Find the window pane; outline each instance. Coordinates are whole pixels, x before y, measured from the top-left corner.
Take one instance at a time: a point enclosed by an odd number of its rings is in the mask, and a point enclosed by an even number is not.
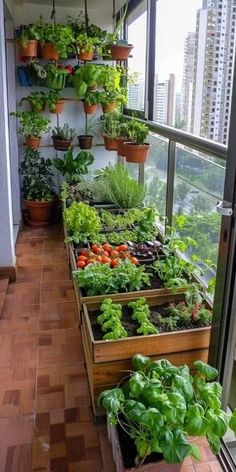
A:
[[[226,144],[227,140],[229,123],[236,30],[235,25],[235,3],[230,1],[202,0],[158,0],[157,5],[156,36],[156,75],[154,95],[154,121],[176,127],[203,137]]]
[[[146,54],[147,26],[147,2],[145,0],[128,16],[127,23],[127,30],[128,42],[133,45],[132,56],[128,61],[129,73],[137,73],[137,80],[133,83],[128,85],[128,108],[144,111],[145,95],[145,76]]]
[[[149,157],[147,162],[145,165],[145,183],[147,187],[147,192],[145,204],[148,206],[155,206],[159,212],[161,216],[165,216],[166,200],[167,174],[168,148],[168,141],[164,138],[151,134],[149,137],[149,142],[151,143],[151,147]]]

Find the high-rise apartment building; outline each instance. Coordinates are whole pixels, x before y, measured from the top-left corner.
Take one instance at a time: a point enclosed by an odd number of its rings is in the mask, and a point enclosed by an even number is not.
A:
[[[144,80],[142,79],[138,79],[140,80],[136,83],[132,84],[129,85],[128,90],[128,107],[135,110],[143,110],[144,106]]]
[[[196,43],[196,33],[192,32],[189,32],[185,40],[184,51],[184,63],[183,72],[182,93],[181,112],[181,116],[183,123],[183,129],[190,133],[191,128],[192,102],[193,87],[194,73],[194,63]]]
[[[154,121],[155,121],[161,124],[166,124],[170,126],[174,126],[175,106],[175,74],[169,74],[169,80],[159,81],[157,75],[156,75],[154,95]]]
[[[232,74],[234,63],[234,56],[236,33],[235,23],[236,11],[236,0],[203,0],[203,5],[197,14],[196,39],[196,45],[194,65],[193,96],[191,131],[195,134],[203,136],[223,143],[227,142],[230,109],[230,104],[232,84]]]

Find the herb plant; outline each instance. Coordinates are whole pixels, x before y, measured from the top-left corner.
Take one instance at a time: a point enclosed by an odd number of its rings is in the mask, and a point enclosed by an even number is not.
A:
[[[140,334],[144,335],[144,336],[152,334],[156,334],[159,332],[158,331],[155,327],[150,321],[150,317],[151,313],[148,305],[145,298],[144,297],[140,297],[140,298],[134,301],[129,303],[128,306],[133,309],[133,312],[132,319],[136,320],[140,325],[141,326],[137,329],[137,333]]]
[[[82,67],[78,67],[75,71],[73,80],[73,84],[76,92],[76,94],[79,98],[83,98],[87,91],[91,88],[96,87],[101,69],[101,67],[97,65],[91,64],[86,64],[86,65]]]
[[[62,90],[65,86],[66,78],[68,75],[68,70],[65,68],[61,66],[57,66],[54,64],[47,64],[49,65],[45,66],[46,76],[45,85],[49,88],[55,90]]]
[[[126,260],[111,269],[109,264],[102,264],[95,262],[86,266],[83,270],[81,268],[73,273],[74,278],[79,287],[84,289],[88,296],[104,294],[124,292],[140,290],[145,285],[150,286],[149,276],[145,271],[145,267],[143,266],[138,267],[128,260]]]
[[[55,127],[52,131],[52,137],[65,141],[70,141],[71,143],[76,135],[76,133],[75,129],[71,128],[70,128],[68,123],[67,123],[62,126],[64,127],[58,127],[60,126]]]
[[[46,98],[46,101],[48,105],[50,111],[55,111],[57,102],[60,100],[61,100],[61,96],[59,92],[55,90],[50,90]]]
[[[122,313],[122,305],[115,303],[110,299],[105,299],[102,303],[100,307],[101,314],[97,317],[97,321],[101,326],[102,331],[106,333],[103,337],[104,340],[112,340],[126,337],[128,336],[127,332],[122,325],[121,321]]]
[[[52,43],[59,54],[61,58],[66,59],[72,47],[75,40],[72,29],[69,25],[58,25],[50,24],[45,22],[41,16],[37,24],[38,29],[39,33],[38,38],[42,44],[48,42]]]
[[[214,380],[218,374],[218,370],[200,361],[194,361],[195,376],[190,375],[189,369],[186,365],[177,367],[172,365],[169,361],[164,359],[154,362],[148,357],[137,354],[131,359],[135,370],[131,375],[128,382],[121,387],[103,391],[98,398],[98,405],[106,410],[109,423],[113,425],[118,424],[134,441],[137,451],[140,470],[146,457],[155,452],[162,453],[165,461],[173,464],[182,462],[186,457],[191,456],[196,460],[200,460],[200,452],[197,446],[188,439],[189,436],[204,436],[208,441],[210,447],[214,454],[220,453],[220,439],[224,436],[229,426],[236,435],[236,411],[231,415],[226,414],[221,408],[222,386]]]
[[[29,96],[25,97],[24,97],[20,100],[19,105],[23,105],[21,104],[25,101],[28,101],[30,104],[34,112],[40,112],[44,107],[46,103],[47,99],[47,94],[44,92],[38,91],[40,92],[32,92]]]
[[[50,119],[49,119],[41,114],[36,113],[34,112],[30,112],[25,111],[21,112],[11,113],[11,115],[13,115],[19,118],[20,122],[20,126],[18,129],[18,133],[23,134],[26,136],[33,136],[37,137],[41,135],[40,134],[48,132],[49,128]]]
[[[181,258],[174,254],[163,259],[159,259],[154,262],[153,265],[154,270],[156,271],[164,286],[165,287],[171,289],[175,289],[181,287],[186,287],[191,279],[193,273],[196,272],[196,268],[194,264],[187,261]]]
[[[86,104],[91,105],[96,105],[100,103],[100,92],[87,92],[84,97],[84,100]]]
[[[70,182],[78,182],[82,180],[82,176],[88,174],[88,166],[94,162],[94,157],[91,153],[87,151],[83,151],[79,152],[75,157],[73,154],[73,149],[71,146],[64,155],[63,159],[57,158],[53,158],[53,164],[56,169]]]
[[[101,228],[101,223],[96,211],[88,205],[81,202],[80,203],[74,202],[70,207],[64,210],[63,215],[65,226],[69,234],[65,241],[68,242],[73,241],[76,243],[84,242],[85,243],[90,240],[94,240],[99,232]]]
[[[128,136],[134,143],[138,145],[140,144],[144,144],[149,133],[149,131],[148,127],[144,124],[137,121],[136,119],[132,118],[128,124],[127,130],[128,132]]]
[[[53,177],[51,170],[52,163],[50,159],[44,159],[40,154],[38,150],[26,148],[23,161],[21,162],[19,170],[23,178],[23,182],[22,187],[23,191],[23,195],[26,200],[38,201],[39,202],[44,202],[53,200],[54,196],[53,189],[54,186]]]
[[[79,54],[81,53],[85,53],[93,51],[95,48],[95,46],[100,44],[100,41],[98,37],[90,37],[85,33],[80,33],[76,38],[76,42]]]

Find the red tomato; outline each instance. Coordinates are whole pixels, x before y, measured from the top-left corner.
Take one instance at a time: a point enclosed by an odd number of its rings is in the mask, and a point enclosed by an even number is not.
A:
[[[122,252],[127,251],[128,250],[128,246],[124,244],[123,245],[119,245],[116,249],[117,251]]]
[[[98,255],[96,257],[96,261],[100,262],[101,264],[102,262],[102,256]]]
[[[119,257],[120,255],[118,251],[114,250],[113,249],[110,253],[110,257],[115,258]]]
[[[82,260],[78,260],[77,263],[77,267],[81,269],[82,269],[86,266],[86,262]]]
[[[83,249],[79,252],[81,252],[81,255],[88,256],[89,255],[89,251],[87,249]]]
[[[102,263],[109,263],[110,264],[111,263],[111,259],[109,257],[105,256],[103,256],[102,259]]]
[[[131,257],[130,260],[133,264],[137,265],[139,262],[137,258],[135,257]]]
[[[112,249],[112,247],[108,244],[106,243],[102,245],[103,249],[108,252],[108,255]]]
[[[79,255],[81,256],[78,256],[77,261],[82,261],[86,262],[87,261],[87,257],[83,255]]]
[[[110,267],[112,268],[118,265],[119,265],[120,261],[119,259],[113,259],[111,262]]]
[[[98,245],[94,244],[93,243],[92,248],[93,253],[98,254],[100,250],[100,247]]]
[[[93,258],[89,258],[87,261],[87,265],[95,262],[95,259]]]
[[[109,256],[109,252],[105,250],[102,252],[102,256],[106,256],[105,257]]]

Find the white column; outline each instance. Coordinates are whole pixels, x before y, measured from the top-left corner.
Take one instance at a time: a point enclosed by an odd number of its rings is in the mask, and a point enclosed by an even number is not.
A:
[[[12,197],[11,194],[10,163],[9,138],[8,115],[7,87],[6,72],[5,39],[4,16],[4,11],[3,0],[0,0],[0,267],[11,267],[15,266],[15,253],[13,233]]]

